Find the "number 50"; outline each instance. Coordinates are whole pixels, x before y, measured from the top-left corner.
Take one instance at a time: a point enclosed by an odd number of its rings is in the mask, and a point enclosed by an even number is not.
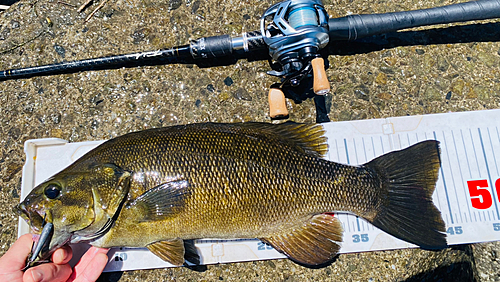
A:
[[[492,205],[492,196],[489,190],[488,182],[485,178],[480,180],[471,180],[467,181],[468,188],[471,199],[471,203],[473,208],[480,209],[489,209]],[[496,179],[495,186],[497,194],[498,196],[500,193],[500,179]]]

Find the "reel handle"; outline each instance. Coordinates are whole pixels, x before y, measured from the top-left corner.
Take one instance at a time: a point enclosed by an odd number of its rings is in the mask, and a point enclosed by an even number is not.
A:
[[[320,57],[319,57],[312,60],[311,63],[313,70],[313,90],[316,95],[323,95],[327,94],[330,90],[330,84],[327,77],[324,65],[324,59]]]
[[[270,88],[268,96],[269,102],[270,117],[273,119],[287,117],[289,114],[286,106],[286,102],[284,94],[282,90],[278,88]]]

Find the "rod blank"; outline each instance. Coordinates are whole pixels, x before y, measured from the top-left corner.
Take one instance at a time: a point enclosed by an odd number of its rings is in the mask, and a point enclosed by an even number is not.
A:
[[[500,17],[500,0],[480,0],[469,2],[456,4],[428,9],[409,11],[378,14],[362,15],[350,15],[345,17],[332,19],[329,20],[329,33],[331,41],[338,40],[346,40],[351,41],[359,38],[410,28],[429,25],[489,19]]]

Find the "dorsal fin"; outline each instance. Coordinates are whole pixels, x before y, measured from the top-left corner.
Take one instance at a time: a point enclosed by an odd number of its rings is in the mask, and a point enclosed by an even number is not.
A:
[[[263,137],[289,145],[304,153],[318,157],[323,157],[328,150],[327,139],[324,135],[325,131],[320,124],[305,124],[290,122],[280,124],[276,124],[252,122],[235,124],[243,128],[252,129],[252,135]]]

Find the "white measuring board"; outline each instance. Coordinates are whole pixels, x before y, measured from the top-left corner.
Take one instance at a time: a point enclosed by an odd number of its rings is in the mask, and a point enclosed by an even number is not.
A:
[[[402,149],[420,141],[432,139],[440,141],[442,165],[433,199],[441,212],[446,225],[449,245],[500,240],[500,217],[499,212],[500,174],[496,156],[500,156],[500,135],[499,130],[500,110],[453,113],[356,121],[334,122],[323,124],[328,138],[329,150],[327,158],[332,161],[353,165],[363,164],[374,158],[390,151]],[[23,170],[21,199],[25,197],[33,187],[55,174],[103,141],[68,143],[64,140],[51,138],[25,141],[27,160]],[[196,240],[196,246],[200,255],[202,264],[209,264],[281,258],[286,257],[258,240]],[[340,253],[406,248],[415,246],[388,235],[361,218],[346,214],[336,214],[344,226],[344,240]],[[146,249],[114,248],[108,254],[110,260],[105,271],[111,271],[171,267]],[[29,226],[20,219],[19,235],[29,232]],[[84,252],[88,245],[74,245],[75,257]]]
[[[366,163],[374,158],[390,151],[402,149],[421,141],[430,139],[440,141],[441,153],[441,167],[433,200],[441,212],[446,225],[448,244],[459,244],[500,240],[499,194],[500,190],[500,173],[496,157],[500,155],[500,136],[499,132],[500,110],[439,114],[381,119],[330,123],[324,125],[327,132],[329,147],[328,160],[354,165]],[[362,219],[352,215],[338,214],[344,226],[344,241],[341,252],[353,252],[415,246],[392,237]]]

